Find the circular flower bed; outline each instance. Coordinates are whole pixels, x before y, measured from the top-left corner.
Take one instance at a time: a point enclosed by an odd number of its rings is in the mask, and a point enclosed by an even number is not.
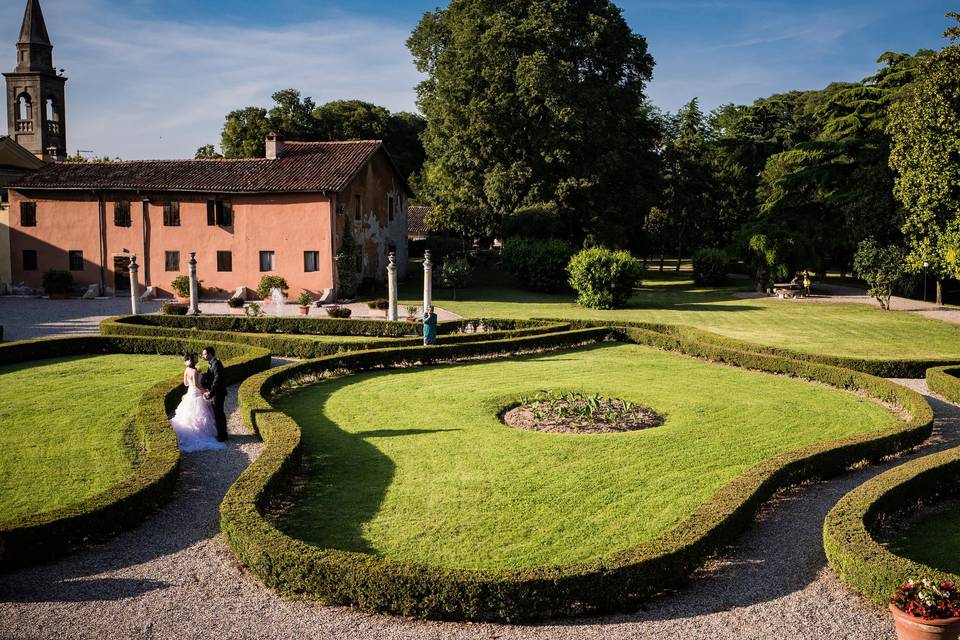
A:
[[[607,398],[596,394],[547,392],[543,391],[532,397],[521,397],[516,405],[505,412],[502,417],[505,424],[514,428],[551,433],[580,434],[613,433],[639,430],[662,425],[665,419],[648,407],[638,405],[627,400]]]

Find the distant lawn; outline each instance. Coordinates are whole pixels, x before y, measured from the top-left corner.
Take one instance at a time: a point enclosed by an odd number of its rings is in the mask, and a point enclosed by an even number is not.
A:
[[[363,374],[312,385],[281,398],[278,405],[300,423],[311,477],[280,528],[315,545],[370,553],[395,559],[474,569],[569,563],[604,556],[656,536],[681,521],[723,485],[763,459],[816,442],[889,428],[896,420],[886,409],[853,395],[792,379],[720,366],[640,346],[618,344],[491,362]],[[497,403],[541,389],[583,390],[650,406],[668,418],[663,426],[633,433],[605,435],[559,435],[517,430],[504,426],[496,417]]]
[[[893,551],[900,555],[943,571],[960,575],[960,501],[952,500],[947,503],[939,506],[928,516],[922,516],[897,538],[893,545]]]
[[[508,284],[492,284],[496,277],[487,273],[476,286],[458,292],[458,300],[454,300],[451,291],[437,290],[434,297],[437,305],[466,317],[521,318],[539,317],[620,320],[691,325],[723,335],[766,345],[783,347],[809,353],[871,358],[960,358],[960,327],[905,312],[888,312],[862,304],[826,304],[736,297],[737,288],[711,289],[696,287],[688,275],[648,273],[626,309],[611,311],[589,310],[576,305],[574,295],[549,295],[526,292]],[[415,273],[402,289],[403,296],[412,301],[420,296],[421,278]],[[750,283],[743,280],[740,290],[749,289]]]
[[[94,495],[125,478],[133,468],[123,445],[125,420],[145,390],[159,381],[176,376],[184,367],[176,356],[105,355],[92,357],[73,357],[0,367],[0,386],[4,391],[0,401],[0,522],[63,507]]]

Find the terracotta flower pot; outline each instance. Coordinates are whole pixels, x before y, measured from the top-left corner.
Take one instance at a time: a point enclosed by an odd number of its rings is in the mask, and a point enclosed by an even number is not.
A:
[[[960,636],[960,617],[936,620],[926,620],[909,615],[892,604],[888,605],[894,617],[897,635],[900,640],[958,640]]]
[[[175,299],[178,304],[189,304],[190,300],[189,296],[185,297],[181,296],[180,295],[175,293],[174,296]]]
[[[303,316],[309,315],[310,306],[300,306],[299,309],[300,315],[305,315]]]

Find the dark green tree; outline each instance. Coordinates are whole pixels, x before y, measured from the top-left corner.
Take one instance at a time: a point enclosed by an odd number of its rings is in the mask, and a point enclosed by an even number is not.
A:
[[[195,154],[195,159],[214,159],[223,157],[221,154],[217,153],[214,144],[209,144],[198,148]]]
[[[230,158],[240,158],[263,157],[265,153],[265,139],[271,128],[266,109],[255,107],[249,107],[234,111],[227,115],[221,137],[221,148],[225,157]]]
[[[430,226],[474,237],[497,237],[503,217],[526,205],[553,204],[564,216],[576,220],[579,240],[621,246],[640,236],[643,219],[652,202],[657,160],[653,153],[655,128],[644,98],[645,83],[651,78],[653,62],[644,39],[631,31],[618,8],[607,0],[452,0],[448,7],[425,14],[408,42],[419,70],[428,76],[418,87],[418,104],[428,123],[423,138],[428,157],[423,178],[435,207]]]
[[[909,95],[893,106],[888,130],[894,139],[889,164],[896,173],[894,193],[905,208],[904,233],[908,247],[907,266],[914,272],[922,270],[927,262],[937,281],[936,296],[938,304],[942,304],[942,282],[947,277],[960,277],[960,31],[955,26],[945,32],[952,43],[924,62],[919,70],[918,78],[910,86]],[[960,13],[948,13],[948,17],[960,21]]]

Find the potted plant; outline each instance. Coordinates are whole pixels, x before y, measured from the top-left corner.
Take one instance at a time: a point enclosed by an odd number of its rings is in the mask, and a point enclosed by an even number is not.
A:
[[[960,635],[960,590],[951,582],[935,582],[928,579],[923,579],[918,581],[908,580],[894,593],[889,602],[889,607],[894,617],[897,635],[900,640],[915,640],[939,638],[945,640],[956,640]]]
[[[372,300],[367,303],[369,309],[372,311],[376,310],[385,312],[384,313],[386,316],[386,312],[389,308],[389,301],[385,299],[381,298],[376,299]]]
[[[324,308],[329,317],[341,319],[346,319],[351,317],[352,313],[351,309],[344,306],[335,305]]]
[[[271,297],[273,289],[279,289],[286,298],[289,287],[287,282],[283,277],[275,275],[264,275],[261,279],[256,289],[257,294],[259,298],[263,299],[266,304],[272,302]]]
[[[42,280],[43,287],[50,299],[67,299],[71,297],[72,290],[74,282],[72,274],[68,271],[56,270],[52,269],[44,273]]]
[[[420,308],[414,305],[412,306],[408,306],[407,309],[406,321],[411,323],[418,322],[422,320],[420,312]]]
[[[175,296],[177,302],[182,304],[189,303],[190,297],[190,281],[188,276],[182,275],[178,275],[171,283],[171,288]]]
[[[302,291],[297,300],[299,307],[300,311],[300,315],[309,315],[310,306],[312,301],[311,296],[308,291]]]
[[[236,309],[242,309],[246,303],[242,298],[233,296],[227,299],[227,304],[229,308]]]

